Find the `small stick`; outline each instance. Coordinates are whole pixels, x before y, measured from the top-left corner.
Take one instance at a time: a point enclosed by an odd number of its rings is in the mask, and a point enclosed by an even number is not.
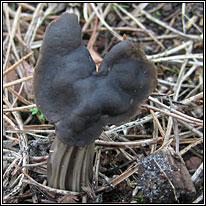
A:
[[[118,40],[122,41],[123,39],[123,37],[119,35],[119,34],[112,30],[112,28],[107,24],[98,11],[94,3],[90,3],[90,4],[97,16],[100,20],[103,25],[108,28],[108,29]]]
[[[115,6],[128,16],[141,28],[146,32],[147,32],[147,33],[157,44],[161,46],[161,48],[165,49],[165,48],[162,43],[158,41],[154,35],[153,36],[152,32],[149,32],[143,24],[136,18],[130,13],[128,12],[123,8],[118,5],[119,4],[113,3],[114,7]]]
[[[29,109],[37,107],[36,104],[32,104],[32,105],[25,106],[12,108],[7,109],[3,109],[3,112],[9,112],[20,111],[24,112],[29,111]]]
[[[128,146],[133,147],[137,147],[149,145],[157,143],[163,139],[160,137],[159,137],[155,139],[154,138],[150,139],[136,141],[122,142],[112,142],[99,140],[95,140],[95,144],[98,145],[103,145],[115,147],[126,147]]]
[[[154,110],[162,113],[175,118],[186,121],[187,122],[195,124],[202,126],[203,124],[203,122],[202,121],[197,119],[196,121],[194,120],[186,119],[186,118],[176,114],[169,112],[166,111],[149,105],[142,105],[142,107],[146,107],[146,108]]]
[[[192,132],[196,134],[200,137],[202,138],[203,137],[203,133],[198,130],[187,123],[181,120],[177,120]]]
[[[148,55],[147,58],[149,59],[153,59],[151,60],[156,59],[162,57],[172,55],[170,54],[176,53],[181,50],[187,47],[192,44],[192,43],[191,39],[190,41],[188,41],[176,47],[169,50],[167,50],[161,53],[153,55]]]
[[[12,88],[8,87],[7,86],[7,90],[11,93],[17,97],[18,97],[19,100],[24,103],[28,105],[31,105],[31,103],[19,94],[14,90]]]
[[[150,112],[152,115],[156,123],[161,134],[163,138],[165,137],[165,133],[160,123],[153,110],[150,110]]]
[[[192,148],[203,142],[203,138],[200,138],[200,139],[190,144],[179,152],[180,155],[183,155],[184,154]]]
[[[203,59],[203,54],[201,53],[197,53],[195,54],[191,54],[177,55],[166,57],[159,58],[155,59],[152,59],[153,62],[160,62],[174,60],[179,60],[192,59],[194,58]]]
[[[3,88],[6,88],[20,83],[31,79],[34,77],[32,76],[26,76],[28,77],[24,77],[20,79],[7,83],[5,83],[3,84]]]
[[[121,130],[127,129],[138,126],[138,125],[143,124],[152,120],[153,118],[151,114],[149,115],[144,117],[140,119],[138,119],[134,121],[124,124],[118,127],[113,128],[107,131],[104,132],[108,135],[114,134],[112,133],[123,131]],[[159,117],[163,115],[159,112],[158,112],[154,114],[158,117]]]
[[[21,63],[25,60],[32,55],[33,52],[30,52],[30,53],[23,57],[18,61],[10,67],[5,71],[3,72],[3,76],[4,76],[14,69]]]
[[[201,164],[192,176],[191,178],[193,183],[194,182],[195,182],[200,175],[203,170],[203,163],[201,163]]]
[[[191,103],[192,102],[194,102],[202,98],[203,98],[203,92],[201,92],[198,94],[188,98],[181,101],[182,104],[187,105]]]
[[[200,123],[203,123],[202,120],[200,120],[196,118],[190,116],[182,113],[178,111],[173,108],[171,108],[160,102],[156,99],[150,96],[147,98],[152,101],[165,108],[171,112],[172,112],[185,118],[189,119],[193,121],[196,121]]]
[[[149,19],[157,24],[158,24],[163,27],[181,36],[195,40],[197,40],[202,39],[201,35],[192,35],[186,34],[177,30],[178,29],[173,29],[175,28],[171,27],[164,22],[163,22],[160,20],[154,17],[144,10],[141,10],[142,15],[143,14]]]
[[[174,193],[175,200],[177,201],[177,197],[175,188],[173,184],[170,179],[169,179],[167,175],[161,167],[158,162],[154,159],[154,161],[159,168],[160,170],[164,175],[168,181],[172,188]]]
[[[46,186],[44,185],[39,183],[29,176],[25,171],[21,170],[21,172],[31,181],[25,180],[23,180],[24,183],[31,184],[36,186],[40,188],[41,190],[46,191],[52,192],[64,195],[68,195],[69,194],[73,195],[77,195],[81,194],[78,192],[74,192],[65,190],[50,188],[52,187]]]

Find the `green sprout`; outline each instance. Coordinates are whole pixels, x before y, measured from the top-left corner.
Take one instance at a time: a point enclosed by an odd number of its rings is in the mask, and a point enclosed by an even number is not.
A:
[[[31,115],[39,115],[39,118],[44,121],[45,119],[43,114],[39,112],[39,110],[36,106],[35,108],[31,108],[29,111],[33,114]]]
[[[153,16],[156,18],[157,18],[162,15],[161,14],[158,10],[156,13],[155,12]]]
[[[164,71],[168,71],[176,74],[179,75],[179,72],[171,68],[167,67],[163,65],[161,65],[161,66]]]

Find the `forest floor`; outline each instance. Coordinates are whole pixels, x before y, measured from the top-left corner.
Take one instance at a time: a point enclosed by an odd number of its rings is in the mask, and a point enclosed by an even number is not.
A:
[[[3,3],[3,58],[2,69],[3,83],[2,87],[3,93],[3,141],[2,159],[3,165],[3,203],[79,203],[204,203],[203,160],[204,153],[203,130],[203,46],[203,35],[204,19],[203,12],[204,4],[198,3],[42,3]],[[80,193],[55,189],[47,186],[47,161],[49,149],[55,137],[54,126],[47,121],[35,105],[32,84],[32,79],[40,48],[45,30],[49,23],[66,11],[78,14],[82,31],[82,37],[94,60],[98,64],[109,50],[117,43],[125,39],[134,40],[145,51],[147,58],[154,62],[158,71],[158,84],[156,89],[142,106],[138,115],[129,122],[118,127],[110,125],[95,143],[94,184],[86,191]]]

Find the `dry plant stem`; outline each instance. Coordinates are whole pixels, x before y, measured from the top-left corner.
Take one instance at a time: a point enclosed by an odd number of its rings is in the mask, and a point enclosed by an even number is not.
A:
[[[23,82],[20,87],[19,92],[18,90],[18,94],[13,101],[12,106],[13,108],[16,104],[18,99],[18,95],[19,97],[24,87],[24,83],[26,82]]]
[[[8,109],[3,109],[3,112],[12,112],[17,111],[28,112],[29,110],[29,109],[37,107],[36,104],[31,104],[31,105],[19,107]]]
[[[164,175],[168,181],[172,188],[174,193],[175,200],[177,201],[177,197],[175,188],[173,184],[170,179],[169,179],[167,175],[157,161],[154,159],[154,161],[159,168],[160,170]]]
[[[115,134],[117,132],[124,131],[122,130],[127,129],[138,126],[138,125],[143,124],[152,120],[153,118],[153,116],[151,115],[147,115],[149,116],[146,116],[140,119],[127,123],[117,127],[111,129],[105,132],[106,136],[107,135]],[[157,112],[154,114],[158,117],[162,116],[163,115],[159,112]]]
[[[26,9],[28,9],[32,11],[35,11],[35,7],[32,6],[27,3],[17,3],[18,5]]]
[[[62,195],[66,195],[70,194],[75,195],[79,195],[79,193],[77,192],[63,190],[57,189],[52,188],[44,185],[37,182],[26,173],[27,172],[22,171],[22,172],[29,180],[24,179],[23,182],[27,184],[31,184],[38,187],[44,191],[47,191],[57,193]]]
[[[201,193],[199,197],[192,202],[193,203],[198,203],[202,201],[203,199],[203,193]]]
[[[100,20],[103,25],[108,28],[108,29],[114,36],[115,37],[119,40],[122,41],[123,39],[123,37],[119,35],[119,34],[112,30],[112,29],[105,21],[102,17],[100,13],[98,11],[94,3],[90,3],[90,4],[97,16]]]
[[[198,145],[199,143],[200,145],[203,141],[203,138],[199,138],[199,139],[190,144],[179,152],[180,155],[183,155],[184,154],[192,148]]]
[[[199,35],[189,35],[188,33],[188,35],[175,29],[172,27],[171,27],[164,22],[163,22],[160,20],[154,17],[144,10],[141,10],[141,13],[145,15],[148,19],[165,28],[181,36],[195,40],[198,40],[203,38]]]
[[[156,99],[150,96],[149,97],[148,99],[154,102],[155,103],[156,103],[161,106],[165,108],[171,112],[172,112],[178,115],[193,121],[196,121],[200,123],[203,123],[202,120],[200,120],[196,118],[190,116],[182,113],[173,108],[170,107],[165,105],[166,104],[164,104],[160,102]]]
[[[160,137],[156,139],[152,138],[154,139],[149,139],[137,141],[125,142],[111,142],[107,141],[97,140],[94,142],[98,145],[105,145],[115,147],[115,146],[118,147],[125,147],[129,146],[134,148],[137,147],[148,145],[154,144],[163,139]]]
[[[43,14],[42,10],[45,4],[46,3],[39,3],[33,14],[32,20],[26,33],[24,40],[27,45],[31,45],[32,40],[33,41],[36,34],[36,32],[40,24],[43,19],[42,18],[42,14]]]
[[[165,111],[165,109],[162,109],[164,110],[148,105],[143,105],[143,107],[147,107],[146,108],[161,112],[162,113],[175,118],[186,121],[187,122],[202,126],[203,124],[204,123],[200,120],[198,118],[195,122],[195,120],[192,120],[188,118],[182,117],[184,116],[177,115],[177,114]]]
[[[16,91],[9,87],[7,87],[7,90],[11,93],[17,97],[18,97],[19,100],[25,104],[30,105],[31,105],[31,103],[23,97],[16,92]]]
[[[99,170],[101,155],[101,149],[99,149],[97,153],[94,165],[95,165],[95,170],[94,175],[95,173],[93,180],[94,178],[95,187],[98,187],[98,178]]]
[[[172,49],[164,51],[164,52],[158,54],[152,55],[147,56],[148,59],[153,59],[151,60],[166,56],[170,55],[174,53],[176,53],[181,50],[187,47],[191,44],[192,44],[192,41],[188,41]]]
[[[34,77],[32,76],[27,76],[29,77],[24,77],[20,79],[7,83],[5,83],[3,84],[3,88],[6,88],[20,83],[31,79]]]
[[[203,92],[201,92],[198,94],[188,98],[181,101],[182,104],[187,105],[191,103],[192,102],[194,102],[202,98],[203,98]]]
[[[178,98],[181,88],[183,81],[183,77],[185,73],[186,67],[188,60],[187,58],[182,65],[180,70],[176,84],[174,88],[173,89],[174,93],[173,100],[176,101],[178,100]],[[167,130],[166,133],[164,141],[164,143],[168,141],[170,136],[173,124],[173,120],[171,115],[168,120]],[[193,44],[190,44],[187,50],[186,51],[186,55],[190,54],[192,50]]]
[[[99,34],[97,31],[97,25],[98,21],[97,24],[95,19],[95,24],[92,30],[93,30],[92,36],[90,38],[89,42],[87,46],[88,49],[92,47],[97,38]],[[102,15],[102,16],[104,19],[109,12],[110,12],[111,4],[109,3],[106,7]],[[99,22],[98,27],[101,27],[102,26],[102,22]],[[90,46],[89,44],[90,42]]]
[[[85,17],[86,22],[82,28],[82,33],[84,33],[88,27],[94,17],[96,13],[93,11],[89,16],[88,21]],[[101,6],[102,8],[103,3],[99,3],[97,7],[97,9],[98,11]]]
[[[165,49],[165,48],[161,42],[159,42],[153,34],[147,30],[145,26],[136,18],[130,13],[128,12],[123,8],[117,4],[115,3],[112,4],[114,5],[124,13],[128,16],[141,28],[146,32],[147,32],[150,37],[159,45],[161,46],[161,48]]]
[[[20,17],[21,11],[21,7],[19,7],[16,13],[12,27],[12,29],[10,32],[10,27],[8,24],[7,26],[9,33],[9,44],[7,48],[6,58],[5,59],[3,67],[3,70],[4,72],[7,66],[11,50],[12,46],[12,44],[15,48],[14,44],[14,40],[13,39],[16,33],[17,25],[18,22]],[[6,3],[7,4],[3,4],[6,12],[7,10],[8,12],[7,6],[8,8],[8,4]],[[6,22],[9,22],[9,18],[8,21]]]
[[[160,123],[153,110],[150,110],[150,114],[151,113],[158,128],[163,138],[164,138],[165,134],[165,133]]]
[[[24,165],[28,164],[28,150],[27,152],[28,147],[27,138],[26,134],[22,134],[20,135],[19,136],[19,142],[18,140],[20,150],[21,152],[21,156],[22,160],[21,164],[24,168]],[[12,192],[5,196],[4,198],[7,199],[19,192],[20,189],[22,189],[22,181],[24,177],[24,175],[22,174],[20,174],[19,182]],[[17,112],[12,112],[13,115],[17,123],[19,128],[22,129],[23,129],[23,123],[19,113]],[[4,101],[10,109],[12,107],[11,105],[6,98],[3,98]],[[28,170],[25,168],[21,169],[26,172]]]
[[[7,130],[4,132],[11,133],[18,133],[16,134],[21,133],[45,133],[54,134],[55,132],[55,130],[37,130],[39,129],[32,130],[28,129],[24,129],[22,130]]]
[[[3,72],[3,76],[4,76],[14,69],[21,63],[25,60],[32,55],[33,52],[30,52],[30,53],[23,57],[13,65],[7,69],[7,70]]]
[[[134,165],[120,175],[112,180],[111,181],[109,184],[110,185],[104,186],[102,186],[95,190],[96,194],[98,192],[101,192],[111,187],[113,188],[123,181],[127,178],[134,174],[136,171],[137,173],[138,168],[138,164],[135,163]]]
[[[193,182],[195,182],[202,172],[203,170],[203,163],[201,163],[201,164],[192,176],[191,178]]]
[[[55,188],[69,190],[78,192],[82,191],[82,186],[85,187],[89,186],[89,182],[91,185],[93,174],[93,167],[94,147],[94,143],[87,145],[83,147],[72,146],[63,144],[57,137],[52,144],[49,155],[47,172],[48,182],[49,186]]]
[[[172,87],[174,87],[176,84],[165,80],[159,79],[158,78],[158,83],[171,86]],[[187,84],[182,84],[182,87],[185,88],[195,88],[195,86]]]
[[[174,60],[181,60],[190,59],[194,58],[203,59],[203,55],[202,53],[198,53],[196,54],[192,54],[176,55],[168,57],[164,57],[155,59],[151,59],[155,62],[169,61]]]
[[[187,128],[192,132],[196,134],[197,135],[202,138],[203,137],[203,133],[201,132],[197,129],[185,122],[181,120],[178,120],[178,122],[179,122]]]

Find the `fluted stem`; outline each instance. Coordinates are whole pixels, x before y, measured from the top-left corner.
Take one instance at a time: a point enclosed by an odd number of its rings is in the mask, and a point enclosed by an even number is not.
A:
[[[83,147],[73,146],[67,145],[62,143],[57,137],[52,144],[49,155],[48,163],[47,168],[47,172],[48,186],[59,189],[64,189],[78,192],[82,191],[82,186],[86,187],[92,182],[93,170],[94,147],[94,143],[87,145]]]

